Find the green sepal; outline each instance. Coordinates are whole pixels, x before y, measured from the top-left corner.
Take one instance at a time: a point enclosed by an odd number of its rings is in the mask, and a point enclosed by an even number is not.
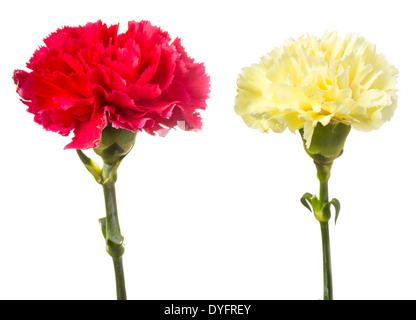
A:
[[[299,129],[301,136],[303,140],[304,148],[308,155],[313,158],[316,163],[323,164],[331,163],[343,153],[344,146],[347,137],[351,129],[351,126],[340,122],[332,121],[324,127],[321,123],[318,123],[314,129],[311,142],[309,147],[306,146],[306,140],[303,138],[304,132],[303,128]]]
[[[93,149],[95,153],[101,157],[106,164],[110,165],[114,165],[119,162],[130,152],[134,145],[137,133],[132,131],[119,128],[120,129],[113,128],[110,123],[102,132],[101,136],[101,140],[99,146]]]
[[[335,209],[335,224],[336,224],[339,214],[341,206],[339,200],[338,200],[335,198],[334,197],[331,201],[325,204],[324,209],[328,206],[333,205]]]

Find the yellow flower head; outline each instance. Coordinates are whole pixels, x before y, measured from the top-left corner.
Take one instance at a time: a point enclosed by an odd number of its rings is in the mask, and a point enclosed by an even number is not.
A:
[[[391,119],[397,104],[397,69],[389,65],[383,54],[377,54],[375,46],[357,34],[350,34],[344,39],[340,38],[336,32],[330,32],[319,38],[307,35],[296,40],[290,39],[281,47],[276,48],[261,58],[260,62],[243,69],[237,81],[238,91],[235,101],[235,110],[243,119],[248,126],[266,132],[270,130],[281,133],[287,127],[293,132],[303,128],[303,136],[309,149],[314,129],[320,122],[324,127],[331,122],[341,122],[361,131],[368,131],[379,128],[384,122]]]

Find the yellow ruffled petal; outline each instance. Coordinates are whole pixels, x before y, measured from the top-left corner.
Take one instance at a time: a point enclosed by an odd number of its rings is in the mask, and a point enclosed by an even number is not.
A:
[[[365,106],[368,108],[380,106],[391,105],[392,103],[391,98],[387,92],[382,90],[374,89],[370,89],[370,90],[363,92],[357,100],[357,103],[361,105]]]
[[[377,54],[375,46],[356,34],[349,34],[343,39],[335,32],[328,32],[322,38],[306,35],[295,40],[290,38],[282,47],[276,48],[261,58],[260,62],[242,70],[237,82],[238,92],[235,102],[235,110],[250,127],[266,131],[282,132],[286,128],[293,132],[303,128],[306,141],[310,143],[314,128],[319,123],[325,126],[332,121],[342,122],[359,130],[371,130],[379,128],[384,122],[390,120],[397,106],[397,69],[389,64],[383,54]]]

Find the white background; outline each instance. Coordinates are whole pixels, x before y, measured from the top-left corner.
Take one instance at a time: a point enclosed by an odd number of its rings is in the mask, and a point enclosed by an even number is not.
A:
[[[330,181],[330,197],[338,197],[342,207],[337,225],[330,223],[334,293],[334,299],[416,299],[416,211],[415,106],[416,60],[414,45],[415,20],[411,1],[400,0],[390,1],[295,1],[138,1],[37,1],[5,1],[0,11],[0,25],[2,32],[0,68],[1,112],[0,141],[0,299],[115,299],[115,284],[111,259],[106,252],[98,221],[105,214],[102,190],[78,159],[75,151],[62,149],[71,139],[41,129],[19,100],[11,77],[14,69],[22,69],[45,37],[63,25],[78,26],[101,19],[108,24],[120,23],[120,33],[125,31],[129,20],[149,20],[175,37],[180,37],[188,53],[199,62],[204,62],[211,77],[211,93],[207,110],[203,112],[204,126],[201,132],[173,131],[165,138],[139,134],[135,147],[119,169],[117,191],[120,222],[126,245],[124,262],[128,299],[322,299],[322,262],[319,224],[298,200],[304,192],[318,193],[318,185],[314,165],[303,149],[300,137],[289,132],[264,134],[247,128],[233,110],[237,76],[241,68],[257,62],[260,57],[289,38],[296,38],[306,33],[321,36],[325,30],[338,30],[342,37],[349,32],[358,32],[376,45],[399,70],[399,106],[393,119],[379,130],[367,133],[352,130],[346,144],[344,154],[334,164]]]

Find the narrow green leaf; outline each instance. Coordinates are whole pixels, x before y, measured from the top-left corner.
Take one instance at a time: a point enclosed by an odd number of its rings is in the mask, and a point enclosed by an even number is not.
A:
[[[310,193],[305,193],[300,200],[303,205],[310,211],[312,212],[310,205],[312,206],[312,199],[314,196]]]
[[[335,198],[334,198],[324,206],[333,205],[335,209],[335,225],[336,223],[339,215],[341,204],[340,206],[340,202]]]
[[[109,165],[105,163],[104,164],[101,176],[102,176],[101,184],[103,185],[115,183],[117,179],[117,170],[121,162],[121,160],[125,157],[122,157],[114,164]]]
[[[106,217],[99,219],[99,221],[101,228],[102,233],[105,239],[106,239]]]
[[[107,244],[112,246],[114,247],[123,245],[124,237],[120,235],[116,235],[114,236],[113,236],[108,239],[107,240]]]
[[[106,240],[106,247],[107,251],[113,258],[117,258],[122,256],[123,255],[125,250],[123,240],[124,242],[124,237],[120,235],[115,235],[117,236],[113,236]]]
[[[87,169],[93,176],[98,183],[102,184],[101,172],[102,170],[98,164],[94,161],[85,155],[81,150],[77,149],[77,153],[80,159],[83,163]]]

